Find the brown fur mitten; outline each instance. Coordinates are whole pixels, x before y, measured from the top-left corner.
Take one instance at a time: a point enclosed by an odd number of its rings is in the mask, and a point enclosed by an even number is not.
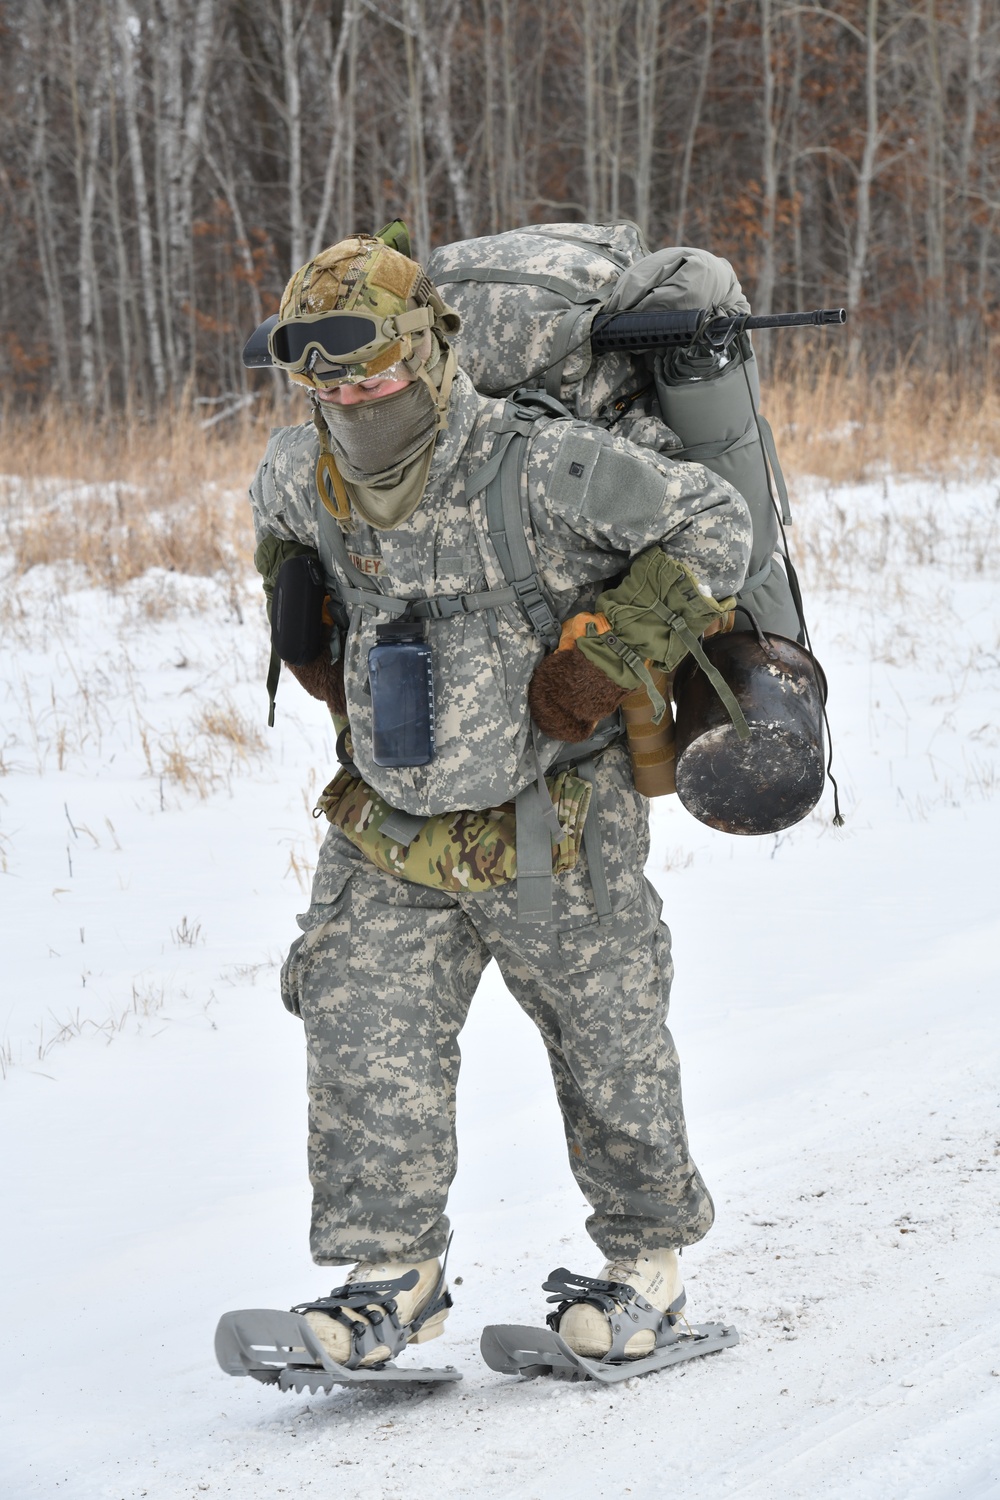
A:
[[[543,732],[553,738],[574,743],[589,739],[599,721],[615,711],[630,690],[617,685],[579,651],[573,648],[556,650],[544,657],[535,669],[529,685],[528,698],[532,717]]]
[[[333,714],[345,716],[347,711],[344,678],[344,667],[342,658],[335,662],[330,659],[329,648],[325,647],[311,662],[301,665],[284,664],[288,670],[311,696],[327,704]]]

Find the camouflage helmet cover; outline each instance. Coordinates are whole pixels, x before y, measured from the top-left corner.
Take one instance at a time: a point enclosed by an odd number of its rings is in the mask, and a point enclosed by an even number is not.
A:
[[[459,328],[459,316],[446,306],[420,265],[375,237],[362,234],[341,241],[318,254],[294,273],[285,287],[279,307],[279,321],[323,312],[365,310],[380,318],[396,316],[410,309],[428,306],[434,315],[432,325],[442,342]],[[402,360],[412,360],[421,335],[405,334],[390,341],[363,365],[349,367],[357,379],[374,376]],[[312,387],[317,383],[310,374],[288,372],[291,379]]]

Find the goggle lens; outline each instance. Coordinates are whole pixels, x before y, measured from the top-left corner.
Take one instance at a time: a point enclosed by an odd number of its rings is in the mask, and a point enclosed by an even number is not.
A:
[[[271,333],[271,348],[273,357],[279,364],[294,367],[301,365],[308,350],[317,347],[332,364],[343,360],[347,356],[372,344],[378,336],[378,326],[373,318],[342,314],[338,316],[306,322],[292,321],[277,325]]]

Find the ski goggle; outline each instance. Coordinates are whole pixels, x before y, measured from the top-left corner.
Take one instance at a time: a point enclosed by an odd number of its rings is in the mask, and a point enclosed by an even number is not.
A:
[[[323,375],[341,379],[359,378],[359,372],[350,368],[365,365],[395,342],[431,327],[434,320],[433,310],[426,306],[381,318],[364,312],[340,310],[309,314],[283,320],[275,325],[268,337],[268,346],[274,363],[292,373],[311,371],[321,360],[327,368]]]

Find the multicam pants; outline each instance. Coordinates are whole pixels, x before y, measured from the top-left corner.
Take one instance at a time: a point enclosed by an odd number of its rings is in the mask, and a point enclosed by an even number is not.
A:
[[[682,1106],[678,1059],[666,1022],[672,971],[669,930],[659,921],[660,901],[642,873],[648,851],[647,804],[632,788],[626,752],[616,745],[599,758],[595,785],[607,878],[615,910],[611,926],[597,922],[584,855],[575,870],[555,877],[553,924],[518,924],[513,883],[474,897],[431,889],[382,873],[332,827],[321,851],[308,912],[282,971],[283,1000],[306,1024],[310,1113],[309,1158],[314,1195],[311,1246],[316,1264],[441,1255],[447,1240],[446,1198],[456,1168],[455,1097],[460,1057],[457,1039],[481,974],[493,955],[511,992],[538,1027],[547,1047],[576,1180],[593,1209],[586,1228],[607,1257],[631,1256],[642,1248],[683,1246],[701,1239],[713,1222],[713,1204],[689,1153]]]

